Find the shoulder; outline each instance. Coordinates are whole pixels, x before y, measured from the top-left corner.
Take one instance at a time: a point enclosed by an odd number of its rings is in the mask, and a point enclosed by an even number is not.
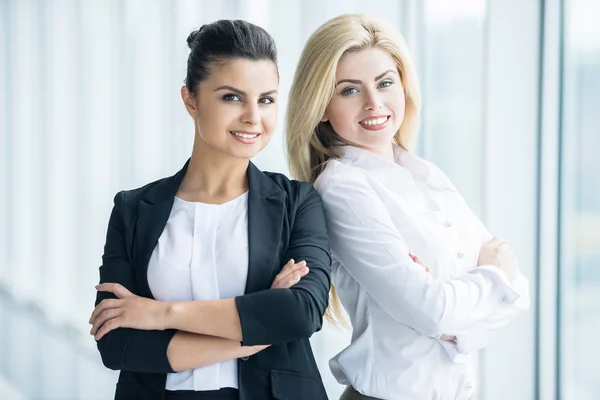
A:
[[[420,158],[429,168],[431,175],[431,184],[442,189],[456,191],[456,189],[452,182],[439,166],[433,162]]]
[[[169,177],[165,177],[149,183],[137,188],[122,190],[117,193],[114,197],[114,204],[115,208],[121,212],[128,212],[137,208],[137,206],[140,200],[145,197],[147,193],[157,186],[164,182],[166,180],[171,178]]]
[[[284,174],[266,171],[261,171],[266,177],[272,181],[285,196],[290,204],[291,205],[298,205],[315,197],[319,197],[314,187],[311,183],[290,179]]]
[[[351,189],[354,188],[370,188],[370,176],[367,171],[359,167],[344,163],[338,160],[332,160],[327,163],[325,168],[315,182],[316,191],[323,196],[326,192],[343,190],[345,188]]]

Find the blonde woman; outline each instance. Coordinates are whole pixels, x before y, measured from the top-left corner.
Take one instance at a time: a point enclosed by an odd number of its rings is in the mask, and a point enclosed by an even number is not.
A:
[[[408,150],[417,132],[419,120],[420,93],[412,62],[402,37],[394,28],[360,15],[344,15],[328,21],[311,36],[302,53],[290,95],[287,123],[287,142],[291,171],[296,178],[314,183],[324,203],[333,259],[332,279],[340,299],[350,318],[353,330],[351,344],[331,360],[330,367],[337,381],[348,386],[341,399],[469,399],[475,394],[477,351],[493,342],[496,332],[529,306],[528,281],[520,274],[512,250],[503,240],[493,238],[472,212],[444,173],[433,164],[416,156]],[[337,300],[336,291],[332,289],[333,305]]]

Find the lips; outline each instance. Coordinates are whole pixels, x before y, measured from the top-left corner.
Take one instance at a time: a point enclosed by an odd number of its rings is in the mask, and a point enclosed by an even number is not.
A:
[[[230,131],[230,132],[233,136],[245,139],[254,139],[261,135],[257,132],[239,131]]]
[[[358,122],[364,129],[371,130],[379,130],[385,128],[390,119],[390,115],[381,115],[377,116],[373,116],[364,119]]]
[[[242,143],[247,144],[253,144],[257,141],[258,137],[261,135],[259,132],[245,131],[230,131],[230,133],[234,139]]]

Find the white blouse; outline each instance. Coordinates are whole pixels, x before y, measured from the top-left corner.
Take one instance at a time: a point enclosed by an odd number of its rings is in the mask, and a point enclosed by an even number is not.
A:
[[[248,206],[247,193],[222,205],[216,205],[185,201],[176,197],[167,223],[150,258],[148,269],[148,282],[154,297],[160,301],[177,301],[210,300],[233,298],[244,294],[248,268],[248,223],[247,214]],[[197,391],[214,390],[227,387],[238,388],[237,359],[190,370],[167,374],[166,390],[193,390]]]
[[[529,282],[520,273],[511,283],[502,269],[489,265],[476,267],[482,244],[493,238],[470,209],[445,175],[435,166],[394,145],[395,163],[368,151],[349,146],[342,148],[342,159],[330,161],[314,185],[324,201],[333,259],[332,278],[353,326],[352,343],[330,361],[330,368],[339,383],[352,386],[364,395],[385,399],[453,400],[470,398],[475,392],[477,350],[494,342],[495,333],[529,305]],[[410,258],[409,250],[431,269],[432,276]],[[457,336],[457,342],[441,340],[442,335]]]

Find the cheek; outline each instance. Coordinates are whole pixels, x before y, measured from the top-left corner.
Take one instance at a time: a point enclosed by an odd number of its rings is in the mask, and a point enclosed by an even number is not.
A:
[[[227,107],[223,107],[218,105],[212,105],[210,106],[206,106],[200,109],[196,119],[196,124],[202,137],[207,141],[212,142],[221,140],[224,137],[222,132],[226,132],[229,129],[231,120],[230,112],[228,112]]]
[[[405,103],[405,96],[403,91],[402,91],[391,96],[388,102],[389,106],[388,106],[394,113],[396,117],[400,119],[403,118],[406,104]]]
[[[261,118],[264,131],[267,135],[271,135],[275,129],[277,123],[278,111],[276,107],[264,111]]]
[[[338,102],[331,104],[328,109],[327,113],[329,120],[333,127],[335,131],[343,137],[344,132],[348,130],[354,123],[355,116],[357,115],[354,109],[354,105],[349,101],[344,102]]]

